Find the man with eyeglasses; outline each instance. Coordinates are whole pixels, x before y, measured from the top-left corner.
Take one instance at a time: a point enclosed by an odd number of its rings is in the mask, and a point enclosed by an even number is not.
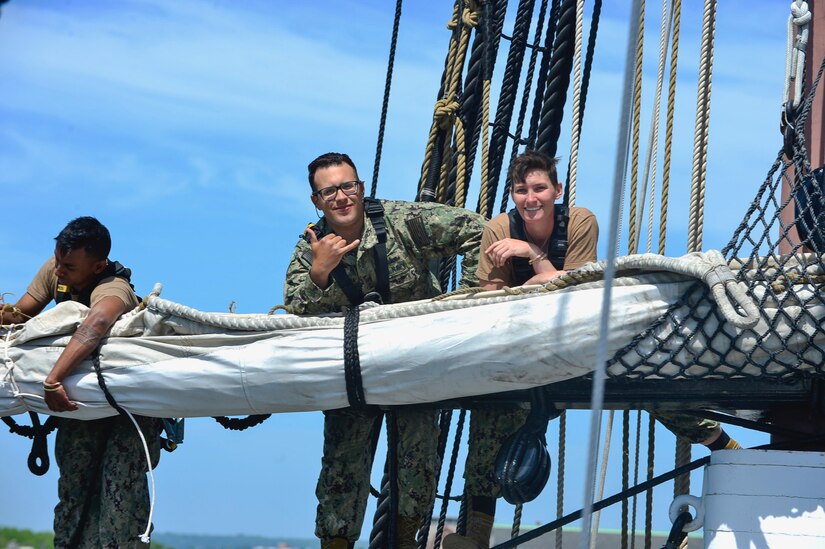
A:
[[[430,260],[457,255],[463,256],[461,267],[461,286],[474,286],[484,217],[467,210],[436,203],[417,203],[376,200],[364,197],[364,187],[353,162],[345,153],[327,153],[313,160],[307,168],[312,202],[323,215],[317,223],[308,227],[296,247],[287,271],[285,286],[285,303],[289,312],[295,314],[316,314],[338,312],[361,304],[369,294],[378,294],[382,303],[396,303],[429,298],[440,293],[438,282],[428,267]],[[380,426],[380,416],[375,410],[347,408],[325,412],[324,447],[321,472],[316,490],[317,499],[316,534],[321,540],[322,549],[351,549],[360,536],[369,491],[373,452],[372,436]],[[397,548],[417,548],[416,533],[429,514],[436,488],[438,424],[436,410],[411,408],[397,410],[399,468],[398,485]]]

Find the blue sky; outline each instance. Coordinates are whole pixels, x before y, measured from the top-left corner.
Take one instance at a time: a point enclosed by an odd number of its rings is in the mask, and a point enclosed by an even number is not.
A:
[[[53,247],[53,238],[70,218],[94,214],[110,228],[114,241],[112,257],[131,267],[139,293],[162,281],[165,297],[203,310],[225,311],[234,300],[238,312],[265,312],[282,301],[282,282],[291,250],[304,225],[315,218],[305,176],[306,164],[318,154],[332,150],[348,152],[359,166],[362,179],[371,180],[394,3],[373,1],[244,2],[179,0],[68,1],[14,0],[3,6],[0,22],[0,187],[4,201],[5,236],[0,243],[0,291],[20,295]],[[225,431],[210,419],[188,420],[186,442],[175,454],[164,454],[156,472],[158,489],[155,523],[158,531],[312,536],[315,504],[314,489],[320,462],[322,417],[318,412],[275,416],[261,426],[243,433]],[[722,248],[736,228],[780,147],[779,124],[788,6],[765,2],[729,1],[719,5],[705,221],[704,249]],[[452,4],[409,0],[404,6],[378,195],[395,199],[413,199],[449,37],[444,27],[452,12]],[[600,257],[605,255],[624,53],[628,6],[606,3],[580,149],[577,204],[590,207],[601,221]],[[701,2],[685,1],[667,254],[685,253]],[[29,441],[0,434],[4,465],[0,470],[0,524],[47,530],[56,498],[56,466],[45,477],[33,477],[24,466]],[[580,501],[588,412],[572,412],[567,489],[569,511]],[[658,53],[659,7],[648,4],[642,139],[646,143]],[[525,510],[525,523],[546,522],[554,516],[554,490],[550,489]],[[669,487],[658,491],[657,528],[665,529]],[[569,114],[558,150],[565,171],[569,147]],[[746,446],[764,442],[764,436],[733,430]],[[603,514],[602,526],[618,527],[617,511]],[[672,453],[666,449],[656,467],[664,472]],[[658,447],[669,448],[671,437],[662,429]],[[467,204],[475,204],[478,182],[474,180]],[[607,493],[618,487],[615,474]]]

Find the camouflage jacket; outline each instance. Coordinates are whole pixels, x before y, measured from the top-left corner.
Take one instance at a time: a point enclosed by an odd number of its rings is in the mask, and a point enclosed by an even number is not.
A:
[[[460,285],[464,287],[477,285],[476,273],[481,237],[485,221],[483,217],[468,210],[435,203],[381,201],[384,207],[387,232],[387,252],[391,301],[396,303],[428,298],[439,294],[439,284],[429,268],[429,260],[456,255],[462,256]],[[288,267],[284,289],[284,301],[288,311],[294,314],[315,314],[339,312],[350,306],[349,301],[336,281],[332,280],[329,287],[322,289],[315,285],[309,275],[313,255],[309,244],[302,236],[297,244]],[[377,237],[369,219],[365,216],[364,228],[360,245],[342,258],[348,277],[360,288],[364,295],[375,290],[376,278],[373,248],[377,245]],[[329,234],[330,230],[324,217],[316,225],[323,235]]]

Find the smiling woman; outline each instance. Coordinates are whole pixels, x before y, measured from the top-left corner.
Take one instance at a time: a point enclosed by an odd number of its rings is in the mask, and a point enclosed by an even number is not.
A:
[[[136,291],[144,296],[156,281],[165,283],[164,297],[206,311],[224,311],[234,300],[240,312],[264,312],[282,301],[283,278],[295,241],[313,212],[304,177],[307,162],[326,150],[346,150],[360,166],[371,165],[379,119],[393,15],[390,5],[380,0],[209,2],[190,0],[126,0],[114,3],[91,0],[12,0],[2,5],[0,21],[0,186],[9,223],[0,245],[0,292],[23,292],[33,271],[52,252],[51,239],[70,218],[95,215],[118,236],[112,254],[133,268]],[[320,464],[322,421],[320,413],[278,415],[242,434],[221,430],[209,420],[187,421],[187,442],[157,472],[156,528],[161,531],[312,535],[316,502],[313,491]],[[729,208],[747,183],[762,180],[765,156],[775,153],[776,119],[748,114],[778,111],[788,6],[738,1],[720,3],[711,136],[716,156],[710,157],[708,179],[738,183],[709,189],[705,243],[720,248],[739,221]],[[386,198],[413,199],[450,35],[444,28],[453,11],[451,3],[408,3],[403,9],[381,173],[381,195]],[[609,159],[614,158],[620,51],[607,45],[624,40],[629,3],[605,3],[593,72],[578,175],[581,201],[606,223],[609,197],[597,183],[609,180]],[[0,522],[48,531],[57,497],[54,471],[39,479],[26,473],[27,440],[2,434],[4,461],[0,481],[15,497],[0,497]],[[695,51],[701,2],[690,0],[683,11],[683,51]],[[694,106],[687,100],[677,105],[676,148],[688,142]],[[698,54],[680,59],[681,78],[695,82]],[[511,2],[503,25],[510,34],[517,2]],[[546,521],[546,514],[525,509],[525,522]],[[775,70],[752,70],[741,59],[756,59]],[[520,212],[522,219],[547,212],[531,205]],[[690,159],[674,158],[674,169],[687,173]],[[685,198],[672,202],[672,216],[685,212]],[[580,476],[583,459],[570,465],[569,477]],[[684,242],[682,229],[674,229],[669,242]],[[358,179],[358,175],[339,176],[333,186]],[[644,79],[653,80],[656,67],[644,66]],[[567,151],[569,137],[563,135],[558,151]],[[494,65],[504,67],[504,47]],[[538,245],[544,234],[528,232]],[[552,507],[548,496],[536,507]],[[334,204],[347,195],[336,190]],[[616,514],[602,519],[618,525]]]

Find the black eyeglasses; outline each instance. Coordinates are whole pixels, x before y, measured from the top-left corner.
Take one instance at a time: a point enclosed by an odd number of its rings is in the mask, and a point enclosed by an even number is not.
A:
[[[335,185],[329,186],[314,192],[312,195],[319,196],[325,200],[330,201],[334,199],[337,194],[338,190],[342,191],[344,194],[349,196],[357,194],[359,185],[363,184],[363,181],[355,180],[341,183],[340,185]]]

